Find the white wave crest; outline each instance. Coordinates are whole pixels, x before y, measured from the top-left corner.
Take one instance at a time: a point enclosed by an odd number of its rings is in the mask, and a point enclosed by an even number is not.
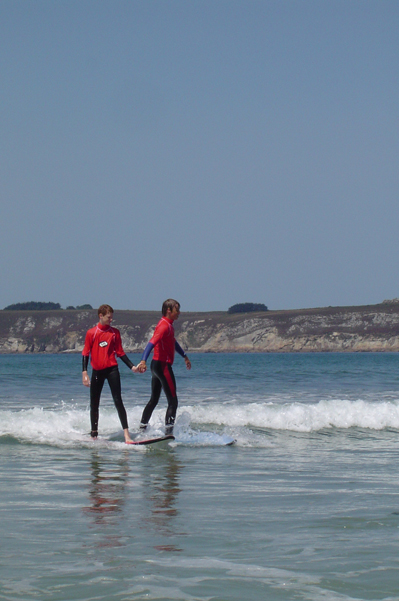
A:
[[[255,403],[243,405],[199,405],[184,409],[190,413],[192,423],[204,424],[208,423],[233,427],[259,427],[267,429],[306,432],[318,431],[327,428],[350,428],[355,427],[379,430],[387,428],[399,428],[399,402],[395,401],[375,402],[339,400],[327,400],[312,404],[302,403],[288,403],[284,404],[264,403]]]
[[[242,429],[253,428],[308,433],[334,428],[342,429],[357,428],[376,430],[399,429],[399,401],[377,401],[371,402],[362,400],[352,401],[338,400],[323,400],[316,403],[283,403],[262,402],[238,404],[210,402],[187,406],[183,405],[179,408],[176,424],[176,433],[185,434],[193,429],[197,432],[219,432],[235,433]],[[64,405],[51,409],[35,408],[17,411],[0,411],[0,441],[10,437],[16,441],[37,444],[47,444],[59,446],[85,446],[92,442],[88,435],[90,427],[89,410],[73,406]],[[123,442],[109,442],[108,437],[121,428],[117,413],[111,405],[100,409],[100,434],[108,444],[118,445]],[[165,403],[155,410],[151,419],[151,427],[162,430],[165,416]],[[128,412],[129,423],[132,431],[137,430],[143,406],[136,406]]]

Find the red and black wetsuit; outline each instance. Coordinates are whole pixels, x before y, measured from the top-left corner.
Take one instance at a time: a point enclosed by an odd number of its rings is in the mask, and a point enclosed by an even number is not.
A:
[[[90,362],[93,368],[92,373],[90,389],[90,411],[92,436],[97,436],[98,428],[100,397],[105,380],[107,380],[111,390],[112,397],[120,419],[123,429],[128,429],[128,424],[126,411],[122,401],[120,376],[116,357],[120,357],[125,364],[131,369],[133,364],[126,355],[123,349],[119,330],[107,325],[100,324],[88,330],[86,335],[84,348],[82,352],[82,367],[83,371],[87,371],[88,360],[90,355]]]
[[[151,384],[151,397],[143,412],[141,420],[141,426],[146,426],[148,423],[154,410],[158,403],[162,388],[166,396],[168,404],[165,420],[165,423],[170,433],[173,429],[178,403],[176,391],[176,383],[172,367],[175,351],[185,358],[185,353],[175,339],[173,321],[167,317],[163,317],[157,325],[153,336],[147,345],[142,357],[142,360],[146,361],[153,348],[154,354],[151,364],[152,381]]]

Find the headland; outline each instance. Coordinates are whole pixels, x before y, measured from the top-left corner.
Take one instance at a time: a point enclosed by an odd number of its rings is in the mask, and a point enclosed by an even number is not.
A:
[[[224,312],[183,312],[175,325],[176,336],[186,352],[399,352],[399,303],[396,299],[375,305],[344,307],[333,307],[231,314]],[[0,314],[0,353],[45,353],[82,352],[86,330],[97,323],[97,312],[93,310],[11,311],[2,310]],[[114,324],[121,332],[125,352],[141,352],[150,338],[161,313],[154,311],[115,310]]]

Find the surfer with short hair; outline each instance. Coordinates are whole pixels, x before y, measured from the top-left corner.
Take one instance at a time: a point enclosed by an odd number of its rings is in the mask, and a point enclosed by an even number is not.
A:
[[[162,318],[158,323],[153,334],[144,351],[138,367],[140,371],[146,371],[146,361],[154,348],[154,353],[150,368],[152,373],[151,390],[151,398],[144,409],[141,420],[140,429],[145,430],[153,412],[158,403],[162,389],[166,396],[168,404],[165,420],[165,434],[172,434],[173,430],[178,403],[175,378],[172,368],[175,350],[184,358],[187,370],[191,370],[191,363],[186,354],[175,339],[173,323],[177,320],[180,314],[180,303],[173,299],[166,299],[162,307]]]
[[[116,358],[118,357],[135,373],[142,371],[132,363],[123,350],[120,332],[111,326],[114,310],[109,304],[103,304],[98,308],[99,323],[94,327],[88,330],[86,334],[84,348],[82,352],[82,381],[85,386],[90,387],[90,403],[91,437],[96,439],[98,435],[99,407],[101,394],[105,380],[108,381],[115,406],[117,410],[122,426],[126,443],[132,442],[128,429],[127,414],[122,400],[120,375]],[[91,382],[87,371],[89,356],[92,368],[92,375]]]

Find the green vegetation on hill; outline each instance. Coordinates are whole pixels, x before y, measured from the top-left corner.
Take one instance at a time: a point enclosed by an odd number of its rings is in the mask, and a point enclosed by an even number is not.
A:
[[[94,308],[89,304],[82,304],[84,305],[79,305],[75,307],[73,306],[67,306],[66,310],[91,310]]]
[[[56,310],[61,310],[62,308],[59,303],[47,302],[41,302],[29,301],[31,302],[18,303],[9,305],[3,309],[5,310],[22,311],[28,310],[33,311],[39,310],[41,311]],[[66,310],[91,310],[94,308],[89,304],[75,306],[68,306]]]
[[[256,303],[239,303],[232,306],[228,309],[228,313],[232,314],[233,313],[242,313],[253,312],[266,311],[269,309],[264,304]]]
[[[16,310],[14,311],[23,310],[38,310],[42,311],[51,310],[57,310],[61,309],[61,305],[59,303],[47,302],[39,302],[32,301],[28,302],[12,304],[4,308],[4,310]]]

